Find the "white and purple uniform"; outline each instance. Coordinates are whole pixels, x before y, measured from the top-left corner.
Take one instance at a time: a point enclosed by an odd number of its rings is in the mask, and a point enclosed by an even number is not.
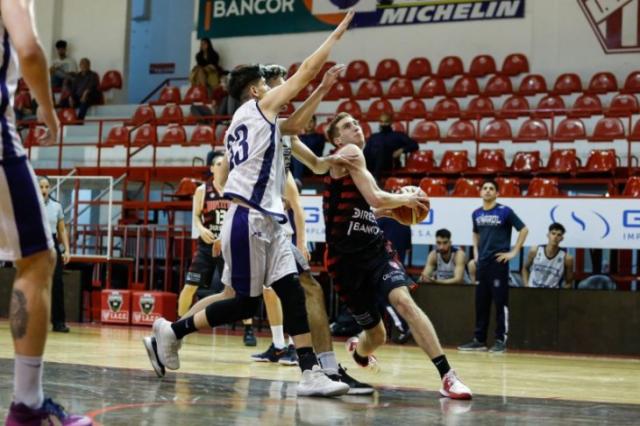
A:
[[[0,17],[0,36],[2,37],[0,49],[0,136],[1,140],[0,149],[0,260],[14,261],[54,247],[53,242],[39,187],[33,169],[29,163],[16,130],[13,100],[17,85],[19,70],[16,52],[12,47],[7,31]]]
[[[287,223],[287,217],[281,200],[286,176],[282,143],[277,123],[268,121],[254,99],[245,103],[235,112],[225,140],[230,171],[224,190],[224,196],[240,201],[245,205],[233,204],[228,211],[221,230],[222,250],[225,265],[222,280],[226,285],[231,285],[239,295],[255,297],[261,295],[263,286],[268,286],[287,275],[298,272],[291,248],[290,236],[283,225]]]

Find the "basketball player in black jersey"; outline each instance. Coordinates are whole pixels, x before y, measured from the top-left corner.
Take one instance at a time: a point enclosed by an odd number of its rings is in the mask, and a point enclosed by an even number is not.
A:
[[[328,138],[338,149],[337,154],[348,161],[347,166],[332,166],[330,173],[325,179],[326,185],[323,197],[323,208],[325,215],[327,250],[327,266],[336,289],[364,331],[347,342],[347,348],[359,366],[374,366],[377,361],[373,355],[374,350],[386,341],[386,332],[378,310],[377,302],[379,297],[385,298],[408,323],[415,340],[436,366],[442,379],[441,395],[454,399],[471,399],[471,390],[461,381],[450,367],[431,322],[410,296],[408,286],[414,284],[402,265],[393,259],[385,248],[385,241],[376,221],[376,216],[391,216],[390,210],[401,206],[420,207],[429,201],[422,192],[389,193],[380,189],[366,166],[363,154],[364,136],[358,121],[346,113],[340,113],[331,122],[328,128]]]

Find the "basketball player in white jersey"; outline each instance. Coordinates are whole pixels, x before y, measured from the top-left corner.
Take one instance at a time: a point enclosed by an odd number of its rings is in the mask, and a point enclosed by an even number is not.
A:
[[[436,249],[429,253],[424,269],[420,277],[420,282],[436,284],[464,284],[469,281],[465,275],[466,254],[462,248],[452,246],[451,237],[451,232],[447,229],[442,228],[436,231],[435,237]]]
[[[561,242],[564,238],[565,230],[564,226],[559,223],[552,223],[548,229],[548,244],[531,247],[522,270],[523,281],[527,287],[552,288],[573,288],[574,281],[573,266],[573,257],[563,248],[559,246]]]
[[[44,346],[46,341],[50,313],[51,281],[56,260],[51,233],[47,220],[38,184],[16,131],[13,102],[20,70],[39,106],[38,115],[47,127],[47,132],[39,141],[43,146],[57,142],[59,126],[52,102],[47,63],[34,26],[33,5],[30,0],[0,0],[1,62],[0,69],[0,260],[13,262],[17,269],[10,306],[10,326],[15,350],[13,399],[6,421],[7,425],[57,424],[68,425],[90,425],[89,417],[68,415],[61,406],[43,395],[42,383]]]
[[[307,122],[292,117],[278,122],[277,117],[282,108],[318,74],[335,43],[342,37],[353,17],[351,10],[336,29],[314,53],[304,61],[297,72],[284,85],[271,89],[266,84],[261,66],[245,66],[233,70],[229,83],[229,94],[243,103],[235,113],[226,135],[227,158],[229,165],[228,180],[224,183],[225,193],[233,202],[225,218],[221,235],[223,256],[225,260],[223,282],[235,290],[235,298],[213,303],[194,315],[172,324],[161,318],[154,323],[152,339],[144,339],[153,368],[160,375],[165,367],[172,370],[179,369],[178,351],[183,337],[200,329],[213,327],[252,316],[259,305],[263,285],[272,287],[278,295],[283,306],[285,324],[295,343],[302,375],[297,391],[300,396],[331,396],[345,394],[350,389],[347,384],[329,379],[320,367],[313,351],[305,306],[304,292],[298,280],[297,270],[289,239],[283,227],[287,220],[282,201],[285,178],[284,157],[280,134],[297,134]],[[326,172],[335,161],[326,158],[322,168]]]

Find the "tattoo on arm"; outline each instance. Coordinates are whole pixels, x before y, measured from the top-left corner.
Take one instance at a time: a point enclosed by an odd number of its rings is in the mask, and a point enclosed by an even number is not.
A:
[[[27,301],[24,293],[20,290],[13,290],[10,311],[10,325],[12,334],[15,339],[20,339],[26,335],[28,322]]]

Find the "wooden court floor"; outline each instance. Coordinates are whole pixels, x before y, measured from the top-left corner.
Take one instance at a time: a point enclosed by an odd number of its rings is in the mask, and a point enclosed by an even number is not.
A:
[[[252,362],[249,355],[265,349],[271,341],[268,336],[259,336],[257,349],[244,347],[240,336],[225,329],[188,336],[180,353],[182,368],[159,380],[150,368],[141,340],[149,328],[73,324],[70,334],[51,333],[47,344],[45,374],[45,392],[55,397],[71,411],[89,413],[99,425],[186,425],[198,424],[251,425],[340,425],[441,424],[446,425],[585,424],[640,425],[640,359],[608,358],[524,353],[490,354],[462,354],[451,348],[445,349],[451,364],[474,392],[474,399],[469,402],[441,399],[438,395],[439,380],[433,365],[415,345],[388,345],[376,352],[382,369],[378,372],[357,368],[347,355],[342,342],[335,341],[335,349],[339,359],[354,377],[375,385],[379,389],[373,397],[295,398],[295,384],[299,377],[299,368]],[[0,321],[0,419],[5,417],[12,390],[12,348],[7,321]]]

